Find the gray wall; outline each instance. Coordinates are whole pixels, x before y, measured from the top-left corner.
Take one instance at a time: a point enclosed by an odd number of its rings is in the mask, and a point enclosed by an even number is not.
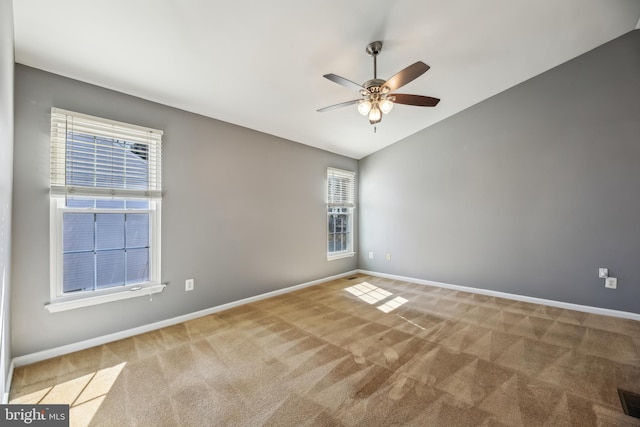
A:
[[[479,104],[360,161],[360,214],[359,267],[368,270],[586,305],[640,313],[640,31],[636,30]],[[603,280],[597,278],[597,267],[607,267],[618,280],[618,290],[605,289]],[[367,259],[368,251],[374,251],[374,259]],[[385,253],[391,253],[391,261],[385,259]]]
[[[13,355],[18,356],[155,322],[289,286],[357,269],[357,258],[351,258],[327,262],[326,257],[326,166],[357,170],[357,161],[303,145],[23,66],[17,64],[15,75],[15,126],[12,325],[13,333]],[[52,106],[164,130],[163,161],[162,248],[162,280],[170,283],[162,294],[150,298],[138,298],[53,314],[42,308],[49,298],[49,160],[50,110]],[[195,277],[195,291],[184,292],[184,280]]]
[[[0,343],[0,393],[5,391],[9,363],[11,356],[9,310],[10,287],[11,239],[12,187],[13,137],[13,128],[14,58],[13,5],[11,0],[0,0],[0,332],[1,336]]]

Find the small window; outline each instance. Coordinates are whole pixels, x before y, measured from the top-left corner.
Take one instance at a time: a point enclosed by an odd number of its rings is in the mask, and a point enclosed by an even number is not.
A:
[[[355,174],[356,173],[332,168],[328,168],[327,173],[327,193],[328,197],[327,210],[328,238],[327,255],[327,259],[331,260],[355,255],[353,245],[354,233],[353,220],[356,196]]]
[[[51,303],[46,306],[50,311],[58,311],[145,294],[160,292],[164,286],[160,284],[160,219],[161,189],[161,141],[163,132],[53,108],[51,118]]]

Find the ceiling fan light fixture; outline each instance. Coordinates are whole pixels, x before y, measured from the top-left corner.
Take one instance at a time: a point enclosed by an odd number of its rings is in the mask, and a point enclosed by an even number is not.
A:
[[[368,115],[372,107],[372,103],[368,100],[364,100],[359,103],[357,108],[358,108],[359,113],[364,116]]]
[[[379,123],[380,122],[382,117],[382,113],[380,109],[379,109],[377,105],[374,105],[371,109],[368,115],[368,118],[371,124]]]
[[[391,100],[384,98],[386,99],[381,100],[379,104],[379,107],[382,113],[385,114],[389,113],[392,109],[394,104]]]
[[[356,89],[363,98],[340,103],[319,109],[318,113],[356,104],[359,114],[368,117],[370,123],[374,125],[380,122],[383,114],[387,114],[392,110],[395,103],[406,105],[425,107],[435,107],[441,99],[421,95],[403,94],[396,94],[395,91],[416,79],[429,70],[429,66],[421,61],[416,62],[397,73],[385,81],[377,77],[377,58],[382,48],[382,41],[374,41],[367,46],[366,51],[373,59],[373,77],[362,84],[357,83],[334,74],[324,74],[325,78],[350,89]]]

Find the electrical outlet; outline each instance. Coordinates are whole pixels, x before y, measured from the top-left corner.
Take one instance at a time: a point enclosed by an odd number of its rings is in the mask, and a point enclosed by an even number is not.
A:
[[[368,254],[369,259],[373,259],[374,258],[374,254],[371,250]]]
[[[386,260],[389,261],[391,260],[391,256],[390,253],[387,253],[386,256]]]
[[[185,282],[185,291],[192,291],[194,288],[194,279],[187,279]]]
[[[605,280],[605,287],[611,289],[617,289],[617,278],[613,277],[607,277]]]
[[[608,276],[608,268],[599,268],[598,271],[598,277],[601,278],[607,278]]]

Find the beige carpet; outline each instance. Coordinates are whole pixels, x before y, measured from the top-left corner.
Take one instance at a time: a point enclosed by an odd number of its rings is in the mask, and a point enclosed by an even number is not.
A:
[[[352,280],[341,279],[141,335],[16,369],[10,397],[12,403],[71,403],[71,425],[120,426],[564,426],[640,426],[640,420],[623,414],[616,388],[640,393],[640,322],[632,321],[361,275]]]

